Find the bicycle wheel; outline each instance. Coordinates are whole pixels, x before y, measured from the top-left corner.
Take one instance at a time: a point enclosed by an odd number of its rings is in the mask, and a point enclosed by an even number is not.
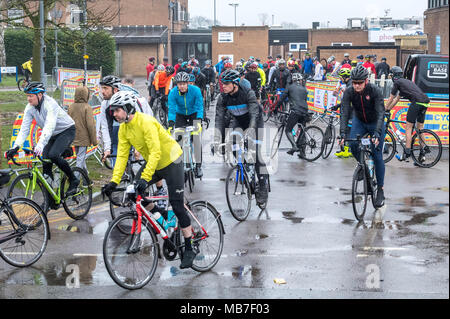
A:
[[[228,207],[232,215],[236,220],[241,221],[246,220],[250,212],[251,208],[251,204],[252,196],[250,186],[248,180],[246,176],[242,171],[241,166],[237,165],[229,171],[226,181],[226,196]]]
[[[7,203],[3,211],[0,211],[0,257],[9,264],[16,267],[26,267],[32,265],[40,259],[46,248],[49,237],[49,227],[47,219],[41,207],[29,199],[21,197],[16,197],[7,200]],[[7,236],[12,239],[2,242]]]
[[[131,290],[142,288],[151,280],[156,271],[158,260],[158,244],[156,236],[151,226],[146,219],[142,219],[142,229],[140,235],[133,235],[129,232],[125,234],[122,230],[126,228],[131,229],[133,225],[133,222],[137,222],[137,214],[134,212],[121,215],[112,222],[106,231],[103,243],[103,256],[106,268],[113,281],[123,288]]]
[[[284,126],[280,126],[273,140],[271,147],[271,159],[273,159],[278,152],[281,142],[284,130]]]
[[[66,197],[63,195],[66,193],[69,186],[69,182],[67,177],[65,174],[61,183],[61,195],[63,206],[66,212],[72,219],[76,220],[83,219],[88,213],[90,209],[92,202],[92,191],[91,182],[85,170],[78,167],[72,167],[72,170],[77,178],[79,178],[80,182],[77,188],[77,192],[73,195]]]
[[[271,115],[271,109],[270,104],[268,100],[265,100],[262,105],[263,106],[262,109],[263,112],[262,113],[263,121],[266,122],[268,121]]]
[[[438,163],[442,155],[442,145],[441,141],[439,137],[436,133],[432,131],[427,129],[419,130],[420,136],[417,131],[412,138],[411,149],[411,155],[414,161],[418,166],[426,168],[430,168]]]
[[[194,184],[194,179],[195,179],[193,170],[191,167],[187,172],[187,179],[189,188],[189,192],[191,193],[193,192]]]
[[[367,177],[365,173],[365,169],[360,165],[358,165],[353,175],[352,186],[352,204],[355,217],[359,221],[363,221],[365,213],[367,206],[368,197],[367,182]]]
[[[166,129],[168,125],[167,122],[167,115],[163,108],[161,104],[159,104],[158,111],[158,118],[162,126],[163,125]]]
[[[335,143],[336,137],[335,127],[333,126],[327,126],[326,130],[325,131],[323,142],[324,142],[322,156],[323,159],[327,159],[331,153],[333,149]]]
[[[27,82],[25,78],[20,79],[17,83],[17,84],[19,91],[23,91],[24,87],[25,88],[27,84]]]
[[[205,272],[211,270],[216,265],[220,258],[223,250],[224,238],[224,227],[219,214],[215,208],[207,201],[198,200],[188,204],[189,209],[191,210],[192,214],[188,212],[193,230],[193,238],[192,245],[194,250],[197,254],[191,268],[199,272]]]
[[[36,184],[34,190],[32,186],[33,175],[30,173],[25,173],[16,177],[11,183],[8,189],[7,194],[7,198],[18,197],[24,197],[29,199],[33,201],[40,206],[43,211],[47,212],[49,208],[49,194],[42,183],[39,179],[36,180]]]
[[[390,130],[386,130],[386,134],[384,140],[383,151],[382,149],[383,159],[384,163],[388,163],[393,158],[396,153],[396,142],[395,138],[393,134]]]
[[[319,127],[315,126],[309,126],[305,128],[305,132],[299,134],[299,138],[297,141],[297,145],[299,145],[301,157],[306,160],[311,162],[316,160],[322,155],[323,149],[323,144],[324,136],[323,132]],[[303,142],[299,141],[299,140],[303,134]]]

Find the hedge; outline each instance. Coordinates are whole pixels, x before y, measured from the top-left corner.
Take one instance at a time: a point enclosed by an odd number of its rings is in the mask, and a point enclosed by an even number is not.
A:
[[[87,38],[87,55],[89,56],[88,65],[88,70],[99,70],[101,66],[104,74],[112,74],[115,69],[115,40],[107,31],[96,31],[94,32],[89,32]],[[32,56],[33,42],[33,32],[29,29],[6,29],[4,38],[5,42],[6,62],[6,66],[20,66]],[[84,69],[83,50],[83,35],[81,31],[73,30],[64,31],[58,31],[58,40],[59,66]],[[46,55],[45,59],[46,73],[50,74],[55,64],[55,35],[54,30],[47,30],[45,35],[46,49]]]

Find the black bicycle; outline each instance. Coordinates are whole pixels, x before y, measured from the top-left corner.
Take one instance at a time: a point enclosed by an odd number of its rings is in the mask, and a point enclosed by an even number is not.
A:
[[[0,257],[9,264],[16,267],[26,267],[32,265],[40,259],[46,248],[50,235],[50,230],[47,218],[41,207],[34,202],[26,198],[20,197],[6,198],[0,199]],[[0,188],[9,182],[13,170],[4,170],[0,172]]]
[[[167,130],[168,126],[168,115],[163,106],[162,105],[162,100],[164,97],[162,96],[160,96],[156,98],[153,105],[153,111],[154,117],[158,119],[159,123],[165,127]],[[166,109],[167,107],[167,102],[166,104]]]
[[[336,111],[332,110],[325,109],[322,114],[318,113],[312,120],[310,124],[312,125],[319,120],[325,124],[326,126],[324,134],[322,158],[325,159],[329,157],[333,149],[335,143],[336,137],[336,126],[339,125],[340,120]]]
[[[301,121],[299,121],[293,131],[297,146],[300,150],[298,156],[301,158],[311,162],[317,160],[321,156],[324,149],[324,132],[317,126],[312,125],[308,126]],[[283,115],[282,123],[279,127],[271,145],[271,156],[272,160],[277,155],[289,116],[289,112],[277,111]],[[311,116],[309,112],[305,122],[306,123],[311,121]]]
[[[375,208],[375,202],[377,194],[377,182],[375,172],[373,147],[375,147],[372,143],[371,138],[367,135],[361,138],[359,134],[355,139],[345,139],[346,142],[357,142],[360,150],[360,157],[354,172],[352,182],[352,204],[355,217],[359,221],[363,221],[367,206],[369,195],[371,196],[372,203]]]

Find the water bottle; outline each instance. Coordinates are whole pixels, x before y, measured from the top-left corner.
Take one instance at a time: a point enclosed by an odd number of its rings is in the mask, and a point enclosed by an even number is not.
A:
[[[371,158],[367,161],[367,165],[369,172],[370,178],[373,178],[374,172],[374,162],[372,158]]]
[[[168,228],[167,222],[159,212],[157,212],[153,214],[153,216],[156,220],[163,228],[166,232]]]
[[[404,137],[398,129],[395,131],[395,132],[399,140],[399,141],[403,142],[404,138]]]

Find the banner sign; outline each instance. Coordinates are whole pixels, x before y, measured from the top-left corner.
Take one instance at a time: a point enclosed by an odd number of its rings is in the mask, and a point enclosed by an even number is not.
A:
[[[64,80],[68,80],[81,81],[84,79],[84,70],[80,69],[64,68],[58,68],[57,71],[57,86],[60,88]],[[100,71],[87,71],[87,82],[92,84],[96,87],[100,86],[101,75]]]
[[[61,87],[61,106],[64,107],[68,108],[75,100],[75,91],[77,87],[83,86],[82,77],[79,81],[75,80],[64,80]],[[98,96],[100,93],[99,88],[98,86],[94,86],[94,84],[88,82],[87,87],[89,88],[91,97],[94,95]]]
[[[312,111],[322,113],[326,109],[339,103],[342,97],[342,93],[340,96],[334,96],[334,92],[339,82],[322,81],[320,82],[307,82],[306,87],[308,92],[307,101],[309,110]],[[443,145],[449,145],[449,101],[431,100],[430,105],[427,110],[425,122],[425,128],[432,130],[439,136]],[[406,121],[406,115],[410,104],[409,100],[401,99],[392,110],[392,118],[396,120]],[[405,125],[400,123],[392,123],[394,130],[398,130],[405,135]],[[385,103],[388,101],[385,98]]]

